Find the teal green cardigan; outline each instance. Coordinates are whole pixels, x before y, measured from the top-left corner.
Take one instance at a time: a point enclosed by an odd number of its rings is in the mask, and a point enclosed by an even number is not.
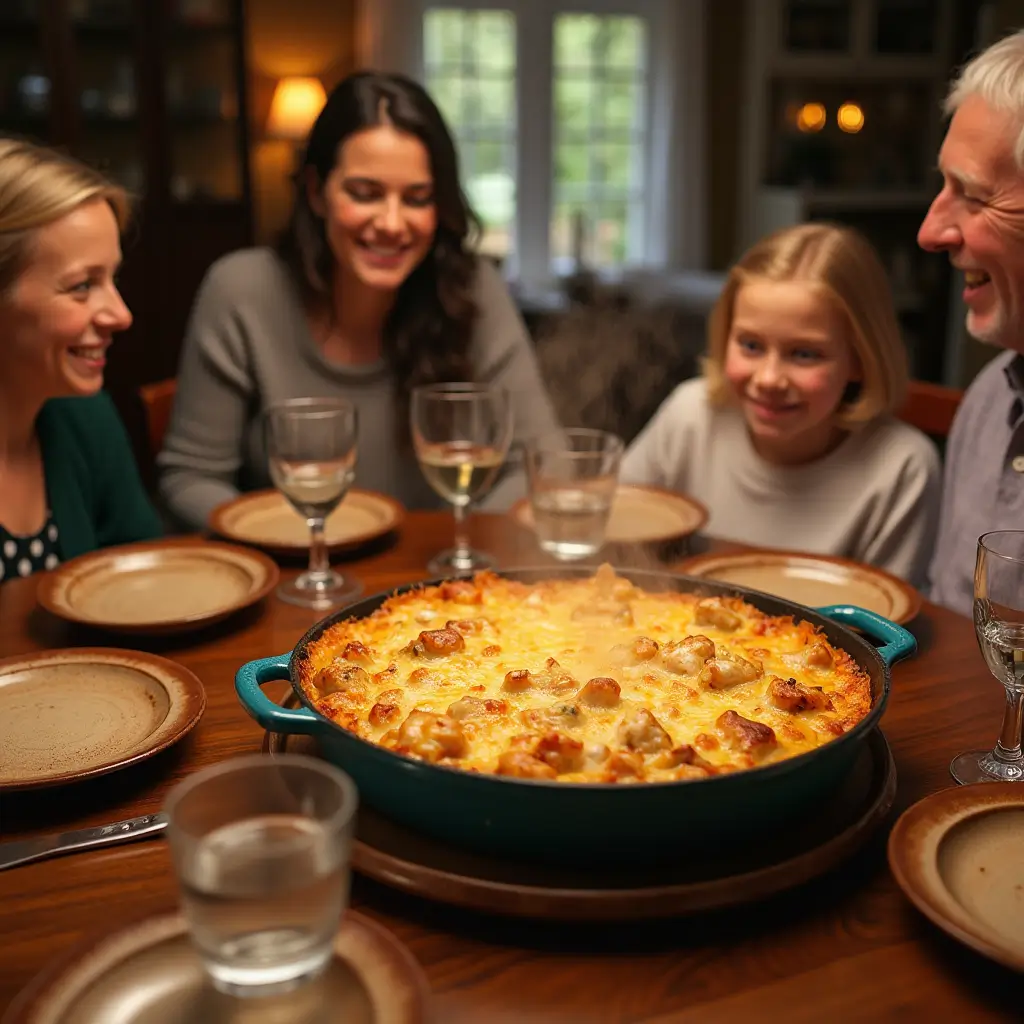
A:
[[[159,537],[164,530],[141,481],[127,434],[111,398],[104,392],[85,398],[53,399],[45,403],[35,423],[43,456],[48,502],[59,532],[58,546],[62,561],[104,547]]]

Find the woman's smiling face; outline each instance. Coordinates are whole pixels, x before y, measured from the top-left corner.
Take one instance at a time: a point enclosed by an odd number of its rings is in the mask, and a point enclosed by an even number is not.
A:
[[[112,209],[104,199],[93,199],[35,231],[30,241],[27,263],[6,293],[0,297],[0,319],[4,324],[7,385],[14,387],[19,395],[44,401],[50,398],[93,395],[102,388],[106,354],[115,333],[128,329],[133,319],[116,286],[115,275],[122,261],[118,226]]]
[[[756,450],[771,462],[795,464],[805,462],[826,454],[836,439],[835,416],[850,382],[859,379],[860,372],[847,319],[835,305],[804,282],[779,282],[753,278],[740,286],[735,297],[724,362],[724,373],[742,410]]]
[[[337,162],[320,190],[311,182],[310,199],[313,210],[324,218],[327,240],[336,261],[343,271],[370,289],[388,292],[396,291],[432,249],[438,223],[429,153],[418,137],[385,124],[352,134],[341,146]]]

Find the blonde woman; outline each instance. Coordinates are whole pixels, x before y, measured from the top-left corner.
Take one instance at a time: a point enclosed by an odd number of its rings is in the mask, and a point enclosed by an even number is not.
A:
[[[755,244],[733,267],[711,316],[703,377],[684,382],[667,399],[627,452],[621,479],[684,491],[704,502],[710,510],[709,534],[750,544],[845,556],[878,566],[922,586],[937,527],[941,479],[939,454],[925,434],[893,418],[904,397],[908,364],[885,273],[870,243],[852,229],[814,222],[782,230]]]
[[[105,546],[158,536],[161,526],[140,481],[126,434],[111,400],[101,392],[106,355],[114,334],[129,327],[132,318],[117,289],[114,277],[121,262],[120,235],[128,214],[126,193],[94,172],[60,154],[22,141],[0,138],[0,344],[5,368],[0,377],[0,582],[55,567],[60,561]]]

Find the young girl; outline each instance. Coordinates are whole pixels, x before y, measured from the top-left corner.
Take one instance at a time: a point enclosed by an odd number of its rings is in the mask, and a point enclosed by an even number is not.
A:
[[[709,534],[754,545],[844,556],[875,565],[921,586],[935,537],[941,482],[940,459],[925,434],[893,418],[903,399],[908,364],[884,270],[869,243],[852,229],[823,223],[809,223],[782,230],[756,243],[732,269],[710,319],[704,375],[679,385],[628,449],[621,473],[622,482],[662,486],[691,494],[710,509]]]

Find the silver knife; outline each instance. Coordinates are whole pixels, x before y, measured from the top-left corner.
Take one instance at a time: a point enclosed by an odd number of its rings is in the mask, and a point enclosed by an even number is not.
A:
[[[55,834],[31,839],[0,843],[0,870],[33,861],[72,852],[128,842],[157,835],[166,828],[167,820],[163,814],[152,814],[100,826]]]

